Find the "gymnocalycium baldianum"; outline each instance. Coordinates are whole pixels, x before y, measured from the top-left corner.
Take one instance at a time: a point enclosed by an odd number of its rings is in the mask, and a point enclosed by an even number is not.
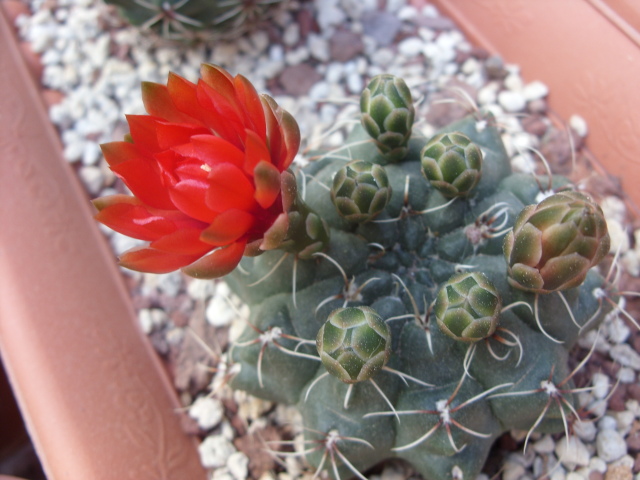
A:
[[[387,74],[374,77],[361,95],[361,120],[342,147],[316,153],[303,168],[292,163],[301,142],[296,120],[267,96],[258,94],[247,79],[206,64],[197,85],[171,74],[167,85],[143,84],[143,97],[149,116],[128,116],[131,133],[127,141],[102,145],[111,169],[126,183],[134,196],[116,195],[95,200],[98,220],[120,232],[149,242],[122,255],[120,263],[132,269],[160,273],[178,270],[197,278],[224,278],[234,294],[250,307],[249,325],[228,353],[230,386],[268,400],[297,406],[304,421],[304,454],[317,473],[326,469],[333,477],[364,477],[363,472],[387,457],[407,459],[426,479],[476,478],[495,439],[507,430],[550,432],[562,431],[577,414],[576,391],[567,355],[582,333],[598,326],[617,301],[615,287],[594,268],[610,250],[610,240],[601,208],[586,194],[576,190],[565,177],[514,174],[493,117],[472,115],[427,138],[412,129],[416,114],[409,88],[402,79]]]

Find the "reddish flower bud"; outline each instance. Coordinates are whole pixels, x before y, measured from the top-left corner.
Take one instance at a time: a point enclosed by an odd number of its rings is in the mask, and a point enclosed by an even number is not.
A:
[[[201,80],[194,84],[174,74],[170,74],[167,85],[142,83],[143,102],[149,115],[128,115],[130,134],[126,140],[102,145],[104,156],[111,169],[129,188],[134,196],[114,195],[95,200],[98,221],[125,235],[147,241],[148,245],[124,252],[120,260],[121,265],[134,270],[162,273],[182,268],[185,273],[200,278],[220,277],[233,270],[244,255],[278,247],[276,240],[283,237],[288,222],[281,191],[281,173],[289,167],[299,148],[300,134],[294,118],[267,95],[259,95],[247,79],[239,75],[234,77],[220,67],[203,64]]]

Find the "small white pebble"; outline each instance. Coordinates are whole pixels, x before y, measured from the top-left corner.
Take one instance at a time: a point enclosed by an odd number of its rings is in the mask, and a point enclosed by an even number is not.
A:
[[[560,467],[553,471],[549,477],[549,480],[565,480],[566,478],[566,473],[564,469]]]
[[[219,468],[226,465],[227,460],[236,450],[230,441],[220,435],[210,435],[204,439],[198,447],[202,465],[206,468]]]
[[[218,425],[221,421],[223,417],[224,411],[222,403],[217,399],[209,397],[198,397],[190,407],[188,411],[189,416],[197,421],[199,427],[205,430],[209,430]]]
[[[570,117],[569,122],[570,127],[581,137],[586,137],[588,133],[588,128],[586,120],[582,117],[574,114]]]
[[[608,429],[599,432],[597,436],[596,443],[598,457],[608,463],[612,462],[621,458],[627,453],[627,447],[625,441],[622,437],[616,430]]]
[[[523,82],[520,76],[516,74],[509,74],[504,80],[504,86],[509,90],[513,92],[519,92],[523,90]]]
[[[630,430],[633,424],[635,417],[634,413],[631,411],[623,411],[614,413],[617,423],[617,429],[625,436]]]
[[[228,460],[226,465],[229,471],[235,480],[244,480],[248,478],[248,458],[244,453],[240,452],[235,452],[229,456]]]
[[[598,422],[597,424],[600,431],[609,430],[615,430],[617,427],[617,423],[615,419],[615,418],[610,415],[604,415]]]
[[[105,176],[100,167],[94,166],[84,166],[79,169],[78,174],[82,182],[89,193],[93,195],[98,195],[102,189],[104,185],[105,180]]]
[[[598,399],[602,399],[606,397],[609,392],[610,388],[610,380],[608,376],[602,373],[598,372],[593,375],[592,379],[592,383],[593,387],[592,392],[593,396]]]
[[[498,101],[500,105],[504,108],[504,110],[511,113],[518,112],[524,109],[526,105],[526,101],[524,97],[521,93],[513,91],[506,90],[498,93]]]
[[[589,480],[578,472],[570,472],[566,475],[565,479],[568,480]]]
[[[630,384],[635,383],[636,379],[636,375],[634,371],[631,369],[627,367],[623,367],[617,372],[617,377],[620,381],[622,383]]]
[[[422,51],[424,44],[423,40],[417,37],[410,37],[398,43],[398,52],[405,57],[412,58],[420,54]]]
[[[532,444],[533,449],[538,453],[544,454],[548,454],[553,452],[555,447],[555,443],[553,439],[550,435],[545,435],[542,439]]]
[[[519,480],[525,472],[525,467],[520,464],[516,462],[510,461],[506,461],[503,468],[502,479],[505,480]]]
[[[555,450],[556,456],[560,459],[561,463],[569,469],[572,470],[579,466],[588,466],[590,456],[588,451],[583,442],[578,437],[572,436],[568,438],[566,437],[558,441]]]
[[[593,471],[596,471],[601,473],[605,473],[607,469],[607,465],[606,462],[598,457],[592,457],[590,460],[589,465],[589,469]]]
[[[282,37],[283,43],[288,46],[293,46],[299,42],[300,38],[300,29],[298,23],[292,22],[285,28]]]
[[[574,433],[581,439],[586,442],[592,442],[596,439],[597,430],[595,424],[592,422],[584,422],[580,421],[573,424]]]
[[[480,105],[486,105],[495,103],[497,100],[497,84],[493,83],[480,89],[478,92],[477,98]]]
[[[622,254],[626,253],[630,248],[630,243],[629,236],[623,224],[614,218],[606,218],[606,221],[609,234],[611,240],[610,245],[610,252],[615,254],[618,250]]]
[[[235,314],[228,301],[221,295],[217,294],[211,298],[208,303],[205,312],[205,317],[208,323],[213,326],[218,327],[229,325],[234,318]]]
[[[533,81],[524,86],[523,90],[523,94],[525,98],[528,102],[541,99],[547,96],[549,91],[548,87],[543,83],[539,81]]]
[[[637,371],[640,370],[640,354],[633,349],[629,344],[619,344],[613,346],[609,352],[612,359],[619,363],[621,365],[630,367]]]

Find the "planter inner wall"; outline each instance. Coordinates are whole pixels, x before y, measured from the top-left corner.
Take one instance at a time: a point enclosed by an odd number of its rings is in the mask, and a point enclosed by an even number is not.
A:
[[[128,293],[114,264],[113,255],[91,217],[90,205],[68,165],[62,159],[59,140],[49,121],[34,81],[29,75],[11,28],[0,7],[0,123],[3,133],[0,139],[0,336],[0,351],[25,421],[49,479],[205,479],[195,445],[181,430],[175,394],[154,353],[138,327]]]

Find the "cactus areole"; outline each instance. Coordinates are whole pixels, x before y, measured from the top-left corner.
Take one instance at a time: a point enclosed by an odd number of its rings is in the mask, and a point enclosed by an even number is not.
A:
[[[387,74],[373,79],[362,95],[362,120],[341,148],[313,154],[315,159],[294,172],[289,168],[300,141],[297,123],[270,98],[258,95],[245,77],[234,77],[218,67],[205,65],[197,85],[172,75],[167,86],[146,83],[142,91],[149,116],[129,116],[129,140],[102,146],[112,170],[127,184],[134,196],[117,195],[96,200],[97,219],[121,233],[149,242],[122,255],[121,264],[141,271],[164,272],[180,269],[192,276],[210,278],[223,276],[234,293],[250,307],[250,325],[236,341],[227,361],[235,366],[230,386],[273,401],[296,405],[303,417],[307,461],[315,468],[343,478],[358,476],[385,458],[400,457],[409,461],[426,479],[476,478],[495,439],[509,429],[557,433],[576,414],[568,352],[583,332],[598,324],[612,308],[593,292],[614,291],[594,268],[610,248],[601,208],[561,177],[541,178],[513,173],[499,133],[490,118],[467,117],[429,139],[411,129],[415,113],[409,90],[402,80]]]

